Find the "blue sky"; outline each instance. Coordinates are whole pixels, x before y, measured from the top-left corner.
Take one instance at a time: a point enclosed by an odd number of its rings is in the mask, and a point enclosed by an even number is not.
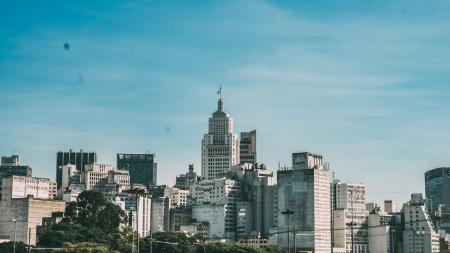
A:
[[[33,166],[33,175],[54,178],[56,151],[72,148],[97,151],[100,162],[115,164],[116,152],[155,152],[159,165],[159,182],[173,184],[175,175],[186,171],[188,163],[194,163],[200,171],[200,145],[202,136],[207,130],[207,119],[216,108],[218,86],[222,83],[225,107],[235,120],[235,132],[257,129],[259,161],[276,170],[278,163],[290,165],[292,152],[309,151],[322,154],[329,163],[336,177],[344,181],[366,183],[369,200],[380,201],[391,198],[400,202],[406,201],[410,192],[423,191],[423,172],[431,168],[449,165],[450,143],[450,75],[450,3],[446,1],[212,1],[208,2],[198,1],[0,1],[0,155],[20,154],[23,162]],[[70,43],[70,50],[63,50],[65,42]]]

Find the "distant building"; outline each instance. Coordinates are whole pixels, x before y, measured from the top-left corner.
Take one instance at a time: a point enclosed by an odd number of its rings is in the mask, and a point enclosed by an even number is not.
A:
[[[184,225],[188,225],[191,224],[192,220],[192,210],[190,206],[177,206],[179,207],[171,208],[170,211],[170,231],[175,232],[180,232],[180,227]]]
[[[156,185],[148,187],[148,193],[154,198],[164,197],[165,192],[168,187],[167,185]]]
[[[393,200],[385,200],[384,203],[384,211],[389,214],[390,213],[394,213],[396,212],[396,208],[395,204]]]
[[[170,202],[169,198],[165,197],[158,197],[156,198],[152,197],[151,216],[151,233],[164,232],[168,232],[170,229]]]
[[[1,161],[0,165],[7,166],[16,166],[20,165],[20,160],[19,155],[13,155],[9,156],[3,156],[1,157]]]
[[[218,102],[218,108],[209,119],[208,129],[208,133],[204,135],[202,142],[202,153],[201,155],[202,159],[201,174],[204,179],[213,179],[222,173],[230,170],[231,166],[239,164],[239,143],[238,136],[233,133],[233,119],[224,110],[224,106],[222,98]]]
[[[192,206],[192,219],[197,222],[209,222],[209,238],[224,239],[233,241],[236,240],[237,208],[237,204],[240,200],[241,187],[239,181],[223,178],[219,178],[217,179],[201,181],[191,186],[190,190],[191,194],[187,202]]]
[[[37,227],[42,225],[44,217],[52,217],[53,212],[65,212],[65,204],[63,201],[49,200],[50,184],[50,180],[46,179],[17,176],[13,176],[9,178],[3,178],[3,197],[0,203],[0,238],[10,238],[11,241],[14,240],[14,231],[16,231],[16,240],[26,243],[30,242],[31,245],[35,245],[37,240],[36,235]],[[32,233],[28,233],[31,229]]]
[[[145,194],[135,194],[131,192],[123,192],[116,195],[109,197],[108,200],[117,205],[121,207],[125,212],[128,218],[128,224],[132,227],[134,231],[138,232],[140,237],[145,237],[150,235],[151,227],[151,205],[152,199]]]
[[[269,238],[269,229],[273,226],[274,220],[273,209],[274,211],[274,198],[276,189],[274,183],[273,172],[262,165],[246,163],[247,164],[236,165],[232,167],[230,173],[228,173],[230,178],[240,182],[241,188],[241,200],[251,204],[247,205],[241,202],[241,206],[248,206],[245,209],[246,214],[240,217],[246,221],[240,220],[248,226],[244,229],[238,223],[238,228],[242,231],[247,231],[243,234],[238,230],[238,238],[242,238],[247,239],[252,234],[257,234],[263,238]]]
[[[176,183],[174,187],[177,188],[184,190],[189,190],[189,189],[191,185],[200,181],[200,177],[194,172],[194,166],[193,164],[189,164],[188,172],[184,174],[181,174],[176,177]]]
[[[55,199],[57,196],[57,185],[55,181],[51,180],[50,179],[49,186],[49,198],[51,199]]]
[[[166,188],[164,193],[164,197],[168,197],[170,201],[170,208],[174,208],[180,206],[186,206],[187,202],[187,198],[189,194],[189,191],[187,190],[183,190],[176,188],[172,187],[174,188]]]
[[[82,183],[86,185],[86,190],[92,190],[94,189],[99,191],[106,195],[113,195],[121,192],[125,190],[130,189],[130,176],[128,171],[124,170],[113,170],[112,165],[99,164],[95,164],[87,165],[83,174],[82,179]]]
[[[58,191],[62,185],[62,166],[70,164],[75,165],[80,172],[84,172],[85,166],[86,165],[92,164],[97,162],[97,156],[95,152],[84,152],[82,149],[78,152],[74,152],[71,148],[69,152],[63,152],[61,151],[57,152],[56,169],[56,179]]]
[[[31,177],[32,175],[32,169],[30,166],[24,165],[20,165],[20,160],[18,156],[14,156],[8,157],[2,157],[2,165],[0,165],[0,201],[2,197],[2,179],[14,176],[20,176]]]
[[[437,210],[439,204],[450,205],[450,167],[441,167],[430,170],[425,173],[425,193],[426,199],[431,200],[431,211],[430,215],[433,216]]]
[[[50,199],[49,195],[51,190],[50,181],[49,179],[32,177],[17,176],[13,176],[8,178],[3,178],[2,189],[2,200],[22,198],[26,198],[29,196],[33,196],[33,198],[42,199]]]
[[[365,186],[362,184],[353,184],[342,182],[336,179],[333,183],[332,192],[334,206],[333,207],[333,247],[345,249],[347,253],[369,253],[369,244],[367,224],[367,220],[369,213],[366,209],[365,197]]]
[[[278,222],[277,227],[278,231],[291,231],[290,236],[290,247],[293,248],[293,225],[297,231],[303,231],[296,235],[296,248],[301,252],[331,253],[331,205],[330,182],[331,176],[329,171],[324,165],[322,161],[322,156],[310,153],[295,153],[292,155],[293,161],[293,168],[289,169],[279,170],[277,174],[278,202]],[[278,245],[284,248],[288,248],[288,233],[280,233],[277,235]],[[285,215],[281,213],[288,210],[295,212],[295,221],[292,215]]]
[[[141,184],[147,186],[147,187],[157,185],[157,164],[155,161],[155,155],[150,153],[146,154],[117,154],[117,169],[121,170],[125,170],[129,171],[131,184]]]
[[[412,252],[417,251],[425,253],[435,253],[439,252],[439,237],[428,213],[422,194],[416,193],[411,195],[411,200],[403,205],[402,212],[404,216],[403,247],[403,252]]]
[[[257,162],[256,141],[256,130],[253,130],[249,132],[241,132],[240,137],[240,164],[250,163],[251,164],[256,164]]]
[[[200,235],[204,238],[208,238],[209,232],[209,227],[208,223],[204,222],[194,222],[194,223],[183,225],[180,226],[180,232],[187,234],[189,236]]]
[[[396,251],[390,247],[391,243],[390,233],[391,229],[390,223],[393,216],[392,214],[388,214],[384,212],[378,210],[368,215],[368,232],[369,248],[369,252],[386,252],[393,253]]]

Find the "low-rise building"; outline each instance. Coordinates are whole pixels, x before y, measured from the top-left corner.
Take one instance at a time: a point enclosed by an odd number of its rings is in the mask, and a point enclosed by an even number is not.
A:
[[[37,240],[36,235],[37,227],[42,225],[42,222],[45,217],[52,217],[52,213],[65,211],[65,201],[49,200],[50,180],[46,179],[27,177],[13,176],[9,178],[3,178],[2,191],[3,196],[0,202],[0,238],[8,237],[13,240],[15,230],[16,240],[35,245]]]

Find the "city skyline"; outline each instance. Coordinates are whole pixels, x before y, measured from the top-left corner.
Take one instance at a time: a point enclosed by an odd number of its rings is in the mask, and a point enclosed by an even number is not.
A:
[[[0,103],[0,155],[20,154],[23,164],[31,165],[35,176],[55,178],[56,152],[71,149],[97,152],[99,162],[115,165],[116,153],[155,153],[159,171],[158,184],[175,184],[175,176],[186,171],[189,163],[194,163],[196,172],[200,173],[201,138],[207,130],[208,117],[216,110],[216,91],[221,83],[227,112],[234,118],[236,133],[256,129],[258,133],[258,160],[276,172],[279,163],[289,165],[292,153],[308,151],[323,155],[338,179],[366,185],[368,202],[395,199],[398,205],[407,201],[411,192],[424,192],[424,172],[433,168],[449,166],[448,158],[450,138],[447,132],[450,122],[445,116],[450,107],[447,66],[450,23],[445,2],[435,2],[425,7],[418,2],[403,1],[404,5],[372,2],[363,6],[356,3],[332,3],[310,4],[253,1],[248,3],[213,3],[203,4],[159,3],[148,5],[141,3],[101,2],[80,8],[68,3],[29,3],[30,7],[22,9],[14,3],[2,2],[0,10],[0,30],[4,36],[0,40],[0,86],[4,95]]]

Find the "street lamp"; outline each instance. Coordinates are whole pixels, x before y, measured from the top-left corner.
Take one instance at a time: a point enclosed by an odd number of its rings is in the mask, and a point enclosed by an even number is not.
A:
[[[291,210],[287,209],[286,211],[282,211],[281,214],[286,215],[287,215],[288,221],[288,253],[290,253],[290,219],[290,215],[294,215],[294,253],[297,253],[295,252],[296,250],[295,233],[295,212]]]
[[[16,251],[16,227],[17,221],[16,219],[12,219],[11,222],[14,222],[14,236],[13,249],[13,253],[17,252]]]

